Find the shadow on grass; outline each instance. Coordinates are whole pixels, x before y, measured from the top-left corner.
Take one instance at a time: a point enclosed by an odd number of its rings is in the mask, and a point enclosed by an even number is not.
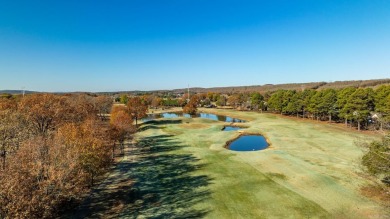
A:
[[[143,123],[138,130],[141,131],[145,131],[149,129],[160,129],[159,125],[176,124],[181,124],[182,122],[182,120],[180,119],[171,119],[169,120],[154,120],[148,121]]]
[[[91,194],[92,194],[75,212],[62,218],[136,218],[140,217],[147,218],[198,218],[203,217],[210,211],[206,209],[193,208],[197,203],[201,202],[209,197],[210,193],[207,187],[211,182],[211,178],[205,175],[196,174],[196,171],[205,166],[197,163],[199,160],[190,154],[180,153],[179,149],[185,147],[176,141],[172,140],[172,136],[166,135],[143,138],[135,149],[126,151],[127,156],[137,155],[133,158],[125,159],[114,167],[111,175],[96,188]]]

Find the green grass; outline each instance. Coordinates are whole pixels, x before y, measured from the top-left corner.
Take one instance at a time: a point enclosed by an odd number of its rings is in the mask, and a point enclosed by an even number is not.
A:
[[[204,109],[204,111],[247,120],[245,132],[262,133],[272,145],[267,149],[253,152],[240,152],[230,151],[224,148],[225,143],[239,135],[238,131],[226,132],[220,130],[226,123],[197,118],[163,119],[141,125],[140,130],[135,136],[138,146],[127,150],[123,161],[116,166],[105,182],[108,186],[102,185],[89,203],[80,208],[90,215],[110,215],[110,218],[251,218],[385,218],[388,210],[371,200],[361,195],[360,188],[370,182],[361,176],[360,159],[364,152],[353,143],[358,139],[372,140],[379,137],[371,134],[361,133],[335,125],[287,118],[276,115],[226,110]],[[131,189],[117,182],[127,182],[131,180]]]
[[[342,218],[380,217],[384,215],[384,209],[378,204],[362,196],[359,191],[360,187],[368,182],[360,176],[360,158],[363,152],[353,143],[358,139],[372,140],[379,136],[360,133],[334,125],[309,121],[289,119],[277,115],[209,109],[204,110],[208,112],[226,115],[248,120],[246,132],[257,132],[262,134],[273,144],[268,150],[253,152],[234,152],[222,148],[227,141],[237,136],[239,132],[223,132],[219,130],[225,123],[201,119],[184,119],[181,124],[164,124],[158,129],[144,131],[136,135],[138,139],[155,135],[168,134],[176,141],[181,143],[184,147],[169,153],[180,154],[189,154],[199,159],[196,163],[205,166],[192,172],[193,176],[201,175],[211,178],[203,189],[211,193],[201,201],[193,205],[192,209],[201,209],[207,212],[204,216],[210,218]]]

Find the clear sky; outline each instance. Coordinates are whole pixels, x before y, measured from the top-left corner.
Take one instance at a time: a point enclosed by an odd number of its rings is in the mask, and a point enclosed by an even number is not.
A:
[[[243,0],[67,0],[60,1],[46,0],[0,0],[0,89],[22,89],[45,91],[106,91],[170,89],[188,87],[210,87],[327,81],[390,78],[390,0],[384,0],[266,0],[247,1]]]

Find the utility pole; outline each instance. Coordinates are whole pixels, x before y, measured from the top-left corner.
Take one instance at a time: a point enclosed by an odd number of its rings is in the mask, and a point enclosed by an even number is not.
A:
[[[188,85],[188,97],[187,102],[191,101],[190,100],[190,96],[189,87],[189,83]]]

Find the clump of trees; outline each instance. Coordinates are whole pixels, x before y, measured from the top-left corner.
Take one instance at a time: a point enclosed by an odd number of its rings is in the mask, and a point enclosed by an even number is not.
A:
[[[328,88],[320,90],[316,89],[286,90],[281,89],[270,92],[263,93],[255,92],[234,92],[222,94],[213,92],[197,94],[199,100],[198,104],[202,106],[210,104],[214,104],[218,106],[229,106],[235,109],[244,110],[265,111],[303,118],[309,118],[314,120],[345,123],[346,126],[355,127],[359,130],[364,129],[373,128],[382,130],[390,128],[390,85],[381,85],[375,89],[369,88],[344,87],[341,89]],[[178,106],[183,100],[171,99],[162,100],[163,103],[174,102],[172,105]],[[185,107],[187,111],[189,107]]]
[[[197,111],[197,107],[199,103],[199,99],[197,95],[193,95],[189,101],[183,108],[183,112],[186,113],[190,114],[191,115],[195,115]]]
[[[370,124],[376,125],[380,124],[380,129],[382,129],[384,124],[388,124],[390,120],[390,86],[383,85],[375,90],[368,88],[358,88],[350,87],[338,90],[333,89],[296,91],[292,90],[279,90],[271,94],[269,98],[265,103],[270,111],[288,115],[295,115],[298,117],[332,121],[337,122],[343,122],[347,125],[355,126],[359,130],[363,128],[367,129]]]
[[[86,95],[31,94],[21,98],[0,98],[0,152],[1,158],[0,181],[0,218],[54,218],[61,208],[62,210],[79,198],[80,194],[94,184],[96,177],[100,175],[111,162],[110,125],[102,118],[111,110],[112,100],[106,97],[97,97]],[[129,122],[128,118],[118,117],[112,121],[112,126],[118,129],[124,128],[121,121]]]
[[[119,102],[123,104],[127,104],[128,102],[128,96],[126,94],[122,94],[119,99]]]

